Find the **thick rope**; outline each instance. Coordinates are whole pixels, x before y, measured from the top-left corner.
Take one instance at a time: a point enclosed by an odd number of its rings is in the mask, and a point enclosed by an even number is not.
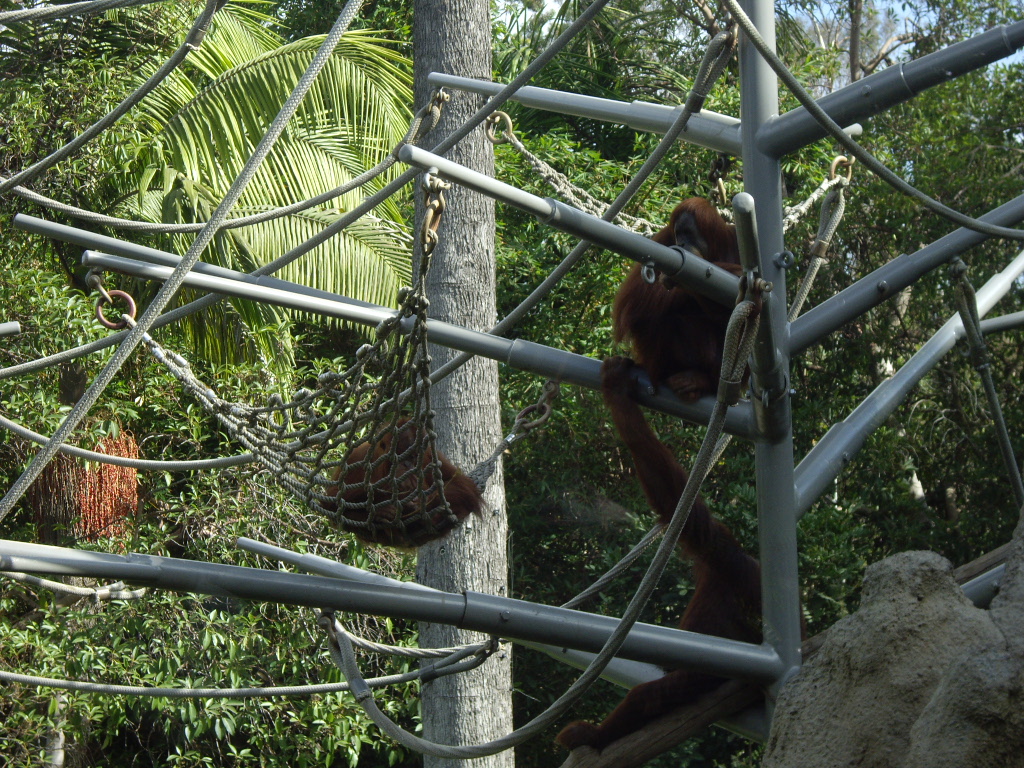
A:
[[[153,324],[163,309],[180,287],[186,276],[216,233],[227,214],[235,204],[291,118],[361,6],[362,0],[350,0],[254,152],[203,230],[199,232],[187,253],[158,292],[136,325],[130,331],[106,365],[73,408],[47,444],[36,456],[0,502],[0,521],[7,515],[93,405]],[[212,16],[218,7],[219,0],[209,0],[203,17]]]
[[[127,600],[138,599],[146,595],[146,588],[141,588],[134,590],[125,590],[123,581],[100,587],[80,587],[55,581],[24,573],[11,571],[0,571],[0,577],[6,578],[64,594],[90,598],[96,602],[107,600]]]
[[[163,0],[84,0],[86,1],[58,5],[40,6],[32,8],[0,12],[0,24],[8,25],[13,23],[26,22],[35,22],[59,18],[94,15],[112,9],[125,8],[151,4]]]
[[[176,699],[234,699],[303,696],[332,693],[351,690],[349,682],[321,684],[232,688],[184,688],[131,686],[53,678],[26,675],[0,670],[0,681],[33,686],[39,686],[94,694]],[[371,689],[430,679],[466,671],[467,667],[439,662],[409,672],[369,679],[364,682]],[[469,659],[473,666],[479,665],[487,657]],[[466,654],[460,650],[460,656]]]
[[[227,0],[207,0],[204,9],[187,34],[183,43],[149,79],[102,118],[86,129],[74,139],[44,158],[9,178],[0,180],[0,195],[19,185],[30,182],[44,172],[72,154],[116,122],[136,105],[171,74],[186,58],[193,51],[198,50],[214,16]]]
[[[407,132],[385,159],[344,184],[306,200],[243,217],[225,220],[222,229],[233,229],[262,223],[303,211],[325,203],[363,186],[384,173],[396,163],[398,150],[406,144],[415,144],[435,127],[439,119],[443,100],[436,97],[415,115]],[[100,214],[60,202],[20,186],[13,189],[14,193],[25,199],[50,209],[90,223],[106,226],[116,229],[160,233],[186,233],[200,231],[207,222],[169,224],[132,220]]]
[[[187,471],[224,468],[249,463],[255,460],[255,456],[249,453],[228,457],[182,461],[136,459],[132,458],[105,454],[62,443],[59,447],[59,452],[91,461],[118,466],[130,467],[138,470],[151,471]],[[0,427],[28,440],[43,445],[48,444],[49,438],[0,415]]]
[[[989,404],[1000,450],[1018,505],[1024,505],[1024,481],[1017,463],[991,370],[989,353],[981,329],[975,292],[967,277],[968,267],[957,257],[951,267],[951,272],[956,281],[955,292],[958,311],[965,329],[971,354],[972,365],[980,375]]]
[[[742,379],[757,332],[759,309],[754,301],[744,300],[733,311],[727,331],[720,393],[692,471],[652,562],[618,625],[586,670],[563,695],[533,720],[503,737],[475,746],[454,746],[438,744],[418,737],[399,726],[377,707],[369,687],[363,684],[352,646],[343,629],[335,622],[330,628],[332,635],[332,653],[352,687],[356,700],[384,733],[402,745],[421,753],[449,759],[471,759],[498,753],[524,742],[552,724],[581,697],[602,672],[621,647],[657,584],[675,548],[700,488],[711,467],[719,438],[723,434],[729,398],[725,393],[734,391]]]
[[[995,225],[968,216],[945,205],[917,189],[898,176],[859,145],[822,109],[811,94],[807,92],[763,38],[749,17],[745,13],[737,0],[723,0],[751,42],[778,77],[814,119],[825,129],[828,134],[861,163],[896,190],[912,198],[933,212],[961,226],[986,235],[1015,240],[1024,240],[1024,231]]]
[[[842,219],[845,209],[845,184],[840,184],[829,191],[822,205],[817,236],[810,250],[811,260],[801,283],[795,295],[787,319],[792,323],[799,315],[802,307],[812,288],[819,269],[826,260],[828,249]]]

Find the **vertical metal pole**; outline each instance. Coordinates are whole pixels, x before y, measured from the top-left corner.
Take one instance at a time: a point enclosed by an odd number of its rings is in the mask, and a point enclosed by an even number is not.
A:
[[[745,37],[741,35],[739,54],[741,81],[741,115],[743,135],[743,170],[745,190],[755,198],[762,276],[774,285],[762,312],[762,328],[752,368],[758,422],[764,425],[769,436],[755,446],[760,552],[765,641],[773,646],[791,672],[800,664],[801,625],[797,566],[794,467],[791,413],[785,271],[777,265],[775,256],[784,250],[780,161],[759,151],[756,144],[757,132],[763,124],[778,113],[778,83],[775,75]],[[774,0],[741,0],[742,6],[765,39],[775,48]],[[770,716],[782,678],[769,688],[768,712]],[[775,349],[765,349],[774,339]]]

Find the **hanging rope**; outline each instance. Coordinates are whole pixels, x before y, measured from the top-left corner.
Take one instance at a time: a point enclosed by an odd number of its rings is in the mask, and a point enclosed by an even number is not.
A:
[[[653,591],[675,547],[700,488],[712,465],[719,439],[723,433],[728,406],[738,400],[740,386],[757,332],[762,292],[771,288],[762,281],[744,279],[741,284],[742,296],[733,312],[726,333],[726,341],[719,393],[709,425],[688,481],[649,568],[619,623],[595,658],[580,677],[563,695],[532,721],[507,735],[486,743],[472,746],[454,746],[438,744],[421,738],[402,728],[378,708],[368,686],[363,684],[351,641],[338,622],[327,623],[332,654],[352,688],[356,700],[384,733],[403,746],[421,753],[449,759],[471,759],[498,753],[522,743],[551,725],[586,692],[618,651]]]
[[[988,350],[982,334],[974,289],[967,277],[968,267],[961,259],[956,258],[951,262],[950,272],[955,281],[955,294],[959,314],[963,323],[970,350],[972,365],[980,375],[989,404],[1000,450],[1018,505],[1024,505],[1024,487],[1019,466],[1016,461],[1005,420],[992,375]]]
[[[304,211],[323,204],[363,186],[382,175],[397,162],[398,150],[407,143],[415,145],[437,125],[443,107],[450,97],[440,88],[428,103],[416,113],[405,136],[399,141],[385,159],[344,184],[314,197],[278,208],[237,218],[228,218],[224,222],[221,229],[234,229],[266,222]],[[80,220],[121,230],[160,233],[186,233],[200,231],[207,222],[170,224],[132,220],[104,215],[69,205],[39,194],[22,186],[12,188],[14,193],[25,199],[52,210],[69,215]]]
[[[845,190],[852,178],[852,166],[855,161],[839,156],[833,162],[830,169],[829,181],[839,181],[829,190],[821,208],[818,233],[809,253],[811,257],[807,270],[793,300],[788,316],[788,321],[792,322],[797,318],[806,299],[809,294],[821,265],[825,262],[829,246],[841,222],[845,209]],[[838,176],[836,172],[838,167],[844,167],[848,170],[846,177]]]

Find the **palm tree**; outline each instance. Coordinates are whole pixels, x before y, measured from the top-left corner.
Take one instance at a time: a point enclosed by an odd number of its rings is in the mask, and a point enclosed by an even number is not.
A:
[[[309,37],[284,45],[269,17],[239,2],[220,11],[200,50],[141,106],[140,121],[153,132],[143,146],[122,194],[122,214],[167,223],[205,221],[222,198],[320,45],[322,37]],[[409,127],[411,95],[408,61],[371,32],[360,31],[347,33],[289,126],[244,193],[232,215],[239,216],[268,211],[334,189],[385,158]],[[409,281],[410,247],[401,204],[390,199],[365,218],[278,273],[285,278],[378,304],[393,304],[398,288]],[[392,169],[370,184],[315,208],[243,228],[226,230],[216,238],[203,259],[241,271],[251,271],[311,237],[393,178],[399,172]],[[284,311],[239,300],[186,324],[197,353],[209,359],[230,359],[257,351],[264,359],[291,360],[288,336],[280,332]],[[184,251],[191,239],[191,234],[169,237],[171,250]]]

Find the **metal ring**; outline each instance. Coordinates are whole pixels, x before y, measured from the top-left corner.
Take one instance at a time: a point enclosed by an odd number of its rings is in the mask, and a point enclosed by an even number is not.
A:
[[[846,167],[847,171],[846,181],[849,183],[852,179],[853,166],[856,162],[856,158],[848,158],[842,155],[838,155],[831,163],[829,175],[830,180],[836,178],[836,172],[839,166]]]
[[[657,273],[653,263],[649,262],[642,266],[641,271],[641,275],[645,283],[652,285],[657,282]]]
[[[489,115],[486,121],[486,134],[488,139],[492,144],[497,145],[509,142],[510,137],[514,135],[512,122],[510,116],[506,113],[501,111],[497,111]],[[503,129],[500,136],[497,131],[499,124],[503,125]]]
[[[133,299],[128,293],[118,290],[111,290],[103,297],[97,300],[96,309],[96,316],[100,323],[105,327],[112,330],[120,330],[129,326],[128,318],[134,320],[136,312],[136,305]],[[113,299],[120,299],[125,302],[127,308],[122,314],[122,319],[115,323],[106,318],[103,312],[103,306]]]

